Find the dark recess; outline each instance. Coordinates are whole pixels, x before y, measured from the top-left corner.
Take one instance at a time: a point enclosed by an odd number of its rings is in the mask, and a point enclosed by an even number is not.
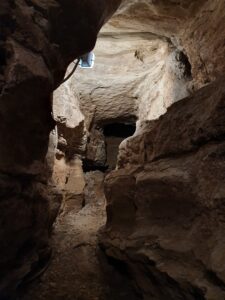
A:
[[[179,52],[179,61],[180,61],[185,65],[185,69],[184,76],[187,78],[192,79],[192,67],[187,56],[187,55],[182,52]]]
[[[105,136],[110,136],[117,137],[126,138],[133,135],[135,132],[136,128],[136,124],[134,123],[130,124],[122,123],[113,123],[105,125],[103,131]]]
[[[86,174],[86,172],[97,171],[106,172],[108,168],[108,166],[106,165],[99,164],[94,162],[87,159],[83,159],[83,170]]]

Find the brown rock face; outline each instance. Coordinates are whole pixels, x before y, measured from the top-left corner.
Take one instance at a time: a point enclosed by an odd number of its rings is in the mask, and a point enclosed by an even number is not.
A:
[[[219,0],[215,1],[207,1],[202,6],[198,14],[191,21],[187,23],[181,37],[182,43],[188,54],[192,67],[193,76],[195,77],[196,87],[201,86],[218,78],[225,73],[225,66],[223,59],[225,52],[224,37],[225,39],[224,25],[225,17],[224,2]]]
[[[192,66],[192,71],[195,87],[198,88],[205,84],[214,80],[224,73],[225,69],[223,58],[225,53],[224,38],[225,35],[223,26],[225,17],[224,12],[224,2],[220,0],[200,0],[198,1],[194,0],[188,1],[184,0],[176,1],[165,1],[167,0],[154,1],[146,0],[148,1],[123,0],[120,8],[114,17],[107,26],[107,31],[121,31],[150,32],[160,36],[165,36],[169,38],[173,44],[186,53]]]
[[[54,127],[54,122],[51,115],[52,90],[60,84],[66,70],[67,65],[75,58],[93,48],[96,40],[97,34],[102,25],[111,15],[119,4],[118,0],[107,1],[103,0],[75,1],[56,1],[26,0],[13,1],[3,0],[0,4],[0,115],[1,119],[0,128],[0,194],[1,228],[0,237],[1,243],[0,258],[0,290],[1,298],[9,299],[9,296],[23,279],[27,273],[34,270],[37,262],[46,260],[50,254],[48,239],[51,226],[60,204],[61,195],[47,187],[47,182],[51,172],[55,148],[55,135],[49,136]]]
[[[41,271],[51,258],[50,233],[64,196],[68,212],[76,204],[81,207],[87,197],[92,197],[91,189],[95,189],[94,200],[102,183],[104,175],[98,172],[83,176],[81,156],[85,156],[88,169],[103,167],[111,159],[114,168],[116,136],[105,139],[103,126],[113,123],[137,124],[135,134],[120,144],[117,170],[110,173],[105,182],[105,189],[107,200],[107,223],[100,236],[100,244],[110,262],[115,265],[136,292],[135,299],[181,300],[224,300],[225,296],[224,181],[225,128],[224,124],[225,106],[224,72],[225,40],[225,2],[220,0],[52,0],[1,0],[0,7],[0,214],[0,299],[10,300],[19,285]],[[81,70],[71,80],[60,86],[68,66],[75,58],[93,49],[99,30],[122,2],[113,19],[103,28],[96,49],[96,68],[88,72]],[[107,158],[107,151],[114,155]]]
[[[167,107],[173,103],[189,95],[190,91],[188,85],[191,81],[191,75],[186,73],[187,67],[182,60],[182,53],[165,40],[149,33],[129,33],[125,32],[105,33],[103,28],[95,48],[96,62],[94,69],[89,71],[79,69],[74,77],[74,85],[80,93],[80,108],[87,119],[90,118],[92,122],[100,125],[112,122],[122,122],[140,120],[153,119],[157,118],[166,111]]]
[[[156,41],[168,46],[164,56],[155,55],[155,64],[149,64],[149,78],[148,87],[151,92],[147,94],[147,84],[139,83],[145,92],[139,99],[137,129],[134,135],[121,143],[118,159],[118,169],[109,174],[105,183],[105,189],[107,201],[107,224],[102,233],[100,243],[106,254],[120,270],[124,270],[136,289],[140,299],[174,300],[181,299],[193,299],[221,300],[225,299],[224,240],[224,157],[224,106],[225,100],[224,77],[224,63],[222,58],[225,54],[224,41],[225,32],[223,27],[225,6],[223,1],[165,1],[123,1],[121,7],[104,29],[104,34],[119,35],[121,31],[138,36],[149,33],[153,34]],[[179,81],[179,69],[184,76],[182,64],[173,59],[174,52],[186,56],[181,61],[189,61],[190,81]],[[138,58],[146,60],[150,52],[146,56],[147,44],[146,48],[136,52]],[[164,61],[161,69],[156,67],[160,60]],[[161,45],[155,53],[160,54]],[[149,82],[157,82],[153,87]],[[185,91],[189,97],[181,93]],[[171,73],[174,77],[171,81]]]
[[[125,263],[134,280],[138,290],[144,299],[203,299],[224,299],[224,283],[225,278],[224,259],[224,194],[224,171],[225,167],[223,155],[225,147],[224,140],[224,115],[225,91],[222,79],[198,91],[193,97],[187,98],[171,106],[166,114],[152,124],[139,141],[143,145],[139,151],[143,156],[143,161],[136,162],[131,159],[123,168],[113,172],[106,180],[106,189],[108,221],[102,240],[106,254]]]

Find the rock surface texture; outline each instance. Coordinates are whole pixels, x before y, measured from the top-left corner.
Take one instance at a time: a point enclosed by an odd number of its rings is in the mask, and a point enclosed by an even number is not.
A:
[[[1,0],[0,9],[0,223],[0,300],[14,299],[16,289],[44,270],[51,258],[52,251],[49,241],[53,223],[61,207],[62,213],[56,224],[56,233],[53,245],[58,251],[43,282],[26,295],[24,299],[52,299],[55,293],[55,299],[75,299],[90,300],[94,299],[195,300],[225,300],[225,221],[224,217],[225,181],[225,90],[224,85],[225,59],[225,4],[223,0],[49,0]],[[96,254],[97,244],[97,231],[105,222],[102,188],[103,174],[98,172],[84,174],[82,168],[82,158],[89,169],[104,168],[107,160],[107,146],[104,139],[104,126],[114,123],[133,124],[137,122],[135,134],[122,142],[118,157],[117,169],[108,175],[105,182],[105,192],[107,200],[107,220],[99,239],[100,247],[108,264],[114,267],[119,279],[116,283],[105,283],[107,272],[102,274]],[[77,73],[61,86],[62,80],[71,69],[73,60],[93,49],[99,30],[118,7],[122,3],[115,15],[101,32],[95,49],[96,59],[95,69],[87,70],[78,69]],[[128,289],[119,295],[113,292],[123,290],[120,279]],[[90,292],[82,282],[86,280],[91,281]],[[65,295],[64,287],[70,292]],[[108,284],[114,288],[108,291]],[[90,263],[85,262],[89,256]],[[88,272],[80,274],[83,269]]]
[[[129,281],[124,279],[106,260],[102,254],[98,244],[98,230],[106,223],[105,199],[103,186],[104,174],[99,171],[85,173],[85,180],[84,205],[80,210],[75,207],[68,212],[64,211],[58,218],[54,228],[53,237],[53,247],[54,251],[51,263],[44,275],[24,289],[20,291],[20,300],[44,300],[54,298],[56,300],[116,300],[137,300],[136,294]]]
[[[51,175],[57,141],[55,132],[49,133],[54,129],[55,123],[51,115],[52,107],[52,93],[62,80],[69,63],[78,56],[90,50],[94,47],[98,32],[103,24],[112,14],[117,7],[120,1],[116,0],[107,1],[103,0],[68,1],[54,0],[49,1],[33,0],[22,0],[14,1],[2,0],[0,4],[0,114],[1,118],[0,131],[0,199],[1,223],[0,238],[1,242],[0,259],[0,291],[1,299],[8,299],[26,275],[36,267],[38,261],[45,261],[50,255],[50,250],[48,242],[51,225],[54,220],[61,202],[61,195],[47,184]]]
[[[224,2],[220,0],[180,0],[176,1],[170,0],[160,0],[158,1],[144,0],[137,1],[133,0],[123,0],[120,8],[112,20],[107,26],[106,31],[109,32],[122,30],[132,32],[151,32],[158,36],[165,36],[177,47],[187,55],[192,67],[192,73],[194,80],[194,85],[196,89],[208,82],[215,80],[218,76],[223,74],[225,66],[222,58],[224,55],[225,47],[223,42],[225,33],[223,27],[225,15],[224,8]]]
[[[225,168],[223,155],[225,138],[224,113],[225,96],[224,81],[224,59],[225,53],[224,42],[225,30],[223,29],[225,5],[223,1],[124,1],[116,14],[103,30],[105,35],[120,34],[121,30],[138,35],[148,32],[154,35],[156,41],[167,44],[170,50],[163,58],[172,56],[172,68],[177,59],[182,61],[187,68],[177,67],[182,74],[190,74],[182,80],[185,93],[178,97],[171,97],[172,101],[163,106],[158,93],[152,103],[151,97],[157,89],[168,95],[169,80],[162,82],[162,72],[156,69],[157,60],[154,59],[153,68],[161,77],[154,88],[148,95],[146,85],[142,85],[144,81],[140,81],[146,96],[142,97],[138,103],[139,113],[136,133],[121,144],[118,160],[118,169],[108,175],[105,182],[105,188],[107,203],[107,223],[100,237],[101,247],[109,258],[113,260],[118,269],[127,270],[123,273],[132,280],[140,299],[175,300],[180,299],[197,300],[221,300],[225,299],[224,217],[224,174]],[[178,89],[172,84],[172,90],[179,91],[181,84],[178,80]],[[142,51],[136,52],[136,56],[142,59]],[[150,66],[148,76],[154,73]],[[170,72],[168,79],[172,78]]]
[[[27,287],[28,291],[25,293],[21,293],[21,299],[26,300],[40,300],[53,299],[58,300],[62,299],[73,300],[80,299],[84,300],[97,299],[106,299],[109,287],[106,285],[104,275],[101,271],[101,267],[98,260],[97,253],[98,252],[97,233],[99,229],[105,222],[106,215],[105,212],[105,200],[102,186],[104,178],[104,176],[100,171],[86,174],[85,201],[85,206],[81,209],[77,209],[74,205],[72,210],[63,212],[58,218],[54,228],[53,237],[53,248],[55,249],[50,267],[42,277],[31,286]]]
[[[224,232],[225,228],[224,217],[224,148],[224,135],[225,131],[224,122],[225,97],[224,78],[201,89],[192,97],[187,98],[171,106],[165,115],[150,124],[142,135],[130,138],[129,143],[130,147],[120,157],[121,168],[111,173],[108,177],[105,186],[107,202],[107,225],[101,241],[107,255],[126,264],[128,273],[132,274],[135,284],[143,299],[218,299],[225,299],[224,286],[225,279],[224,258]]]
[[[165,37],[160,37],[148,32],[105,32],[107,27],[100,33],[97,44],[94,51],[96,56],[95,67],[91,70],[78,70],[72,84],[80,92],[80,108],[89,123],[103,125],[112,122],[133,122],[137,120],[155,119],[165,112],[171,104],[189,95],[192,91],[191,74],[188,61],[185,55],[168,41]]]

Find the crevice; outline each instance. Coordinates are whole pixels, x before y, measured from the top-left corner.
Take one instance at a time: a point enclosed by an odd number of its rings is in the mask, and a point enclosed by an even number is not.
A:
[[[211,270],[206,270],[205,275],[207,280],[208,280],[214,285],[225,291],[225,282],[217,276],[217,274]]]
[[[177,60],[181,62],[184,66],[185,67],[184,70],[184,78],[191,80],[192,80],[192,67],[189,61],[188,57],[184,52],[180,51],[179,51],[177,55]]]

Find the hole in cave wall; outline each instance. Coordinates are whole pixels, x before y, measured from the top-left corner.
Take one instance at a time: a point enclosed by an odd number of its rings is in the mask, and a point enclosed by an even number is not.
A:
[[[83,171],[88,172],[98,170],[104,172],[109,171],[115,169],[117,163],[117,159],[119,148],[119,146],[123,140],[131,136],[135,133],[136,129],[136,123],[134,122],[130,123],[126,122],[115,122],[95,127],[90,133],[91,137],[89,137],[87,149],[86,156],[83,160]],[[95,156],[92,152],[96,152]],[[103,156],[102,151],[104,151],[104,155]],[[99,155],[100,151],[102,153]]]
[[[108,137],[115,137],[126,138],[133,135],[135,132],[136,128],[136,124],[134,123],[115,123],[111,123],[106,125],[105,124],[103,131],[105,136]]]
[[[106,162],[109,168],[109,169],[113,169],[116,167],[119,148],[119,146],[123,140],[134,134],[136,129],[136,124],[134,123],[111,123],[104,126],[103,131],[105,137],[106,147],[106,154],[107,162]]]
[[[183,78],[187,80],[192,80],[192,67],[188,57],[184,52],[178,50],[176,51],[175,52],[175,58],[178,63],[179,61],[179,68],[178,66],[177,71],[181,72]]]
[[[108,166],[106,165],[102,165],[97,163],[93,163],[93,161],[87,159],[83,159],[83,165],[82,163],[84,173],[93,171],[97,171],[106,172],[108,168]]]
[[[184,77],[192,79],[192,67],[189,60],[187,55],[183,52],[181,52],[183,51],[179,52],[179,61],[181,61],[184,65],[185,66]]]

